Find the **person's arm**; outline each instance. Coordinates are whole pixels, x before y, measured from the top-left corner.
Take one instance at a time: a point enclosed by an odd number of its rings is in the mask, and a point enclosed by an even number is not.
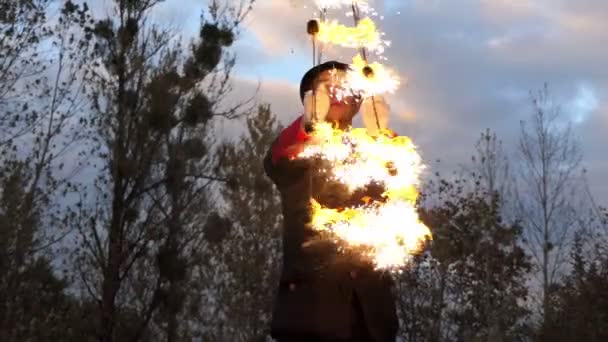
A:
[[[369,135],[374,137],[386,132],[385,131],[388,127],[390,108],[383,96],[379,94],[364,99],[361,105],[361,109],[363,116],[363,121]]]
[[[272,156],[272,161],[275,165],[282,157],[290,160],[294,158],[303,151],[305,142],[311,137],[304,131],[302,121],[302,116],[297,119],[289,126],[283,130],[273,145],[271,150]]]
[[[278,185],[283,185],[295,181],[301,172],[308,164],[306,160],[298,161],[295,157],[304,150],[304,145],[310,137],[304,130],[302,121],[302,117],[298,117],[291,125],[284,129],[270,147],[264,160],[264,166],[266,174]]]

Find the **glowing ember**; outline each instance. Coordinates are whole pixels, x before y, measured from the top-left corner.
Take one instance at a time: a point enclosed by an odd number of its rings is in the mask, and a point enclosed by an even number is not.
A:
[[[359,21],[357,27],[351,27],[340,24],[339,22],[335,20],[327,23],[320,23],[320,30],[317,37],[321,42],[330,43],[344,47],[353,48],[357,48],[364,46],[373,51],[383,51],[384,47],[379,33],[374,22],[369,18],[365,18]]]
[[[381,64],[376,62],[369,64],[364,61],[362,57],[358,54],[353,58],[353,62],[350,66],[350,69],[346,75],[336,72],[332,73],[331,88],[336,93],[338,98],[344,98],[356,94],[360,95],[364,98],[380,94],[389,93],[394,93],[401,84],[401,80],[392,71]],[[371,69],[372,73],[367,75],[364,71],[366,67]]]
[[[364,48],[368,51],[380,55],[384,53],[385,47],[389,45],[388,41],[382,40],[382,33],[378,31],[377,26],[371,18],[367,17],[359,20],[356,26],[352,27],[341,24],[337,21],[319,22],[319,31],[315,36],[319,41],[349,48]],[[398,77],[379,62],[369,63],[358,53],[353,59],[352,69],[342,87],[349,94],[355,93],[366,97],[384,93],[393,93],[401,83]],[[319,0],[316,4],[322,8],[336,8],[344,6],[351,8],[353,1],[325,0]],[[357,2],[358,6],[365,4],[365,12],[370,10],[366,2]],[[365,73],[366,67],[372,73]]]
[[[406,264],[410,255],[418,253],[427,239],[431,239],[431,231],[419,220],[415,205],[418,194],[417,189],[420,173],[423,169],[422,161],[410,139],[406,137],[391,137],[385,134],[373,139],[368,135],[365,129],[353,129],[345,131],[332,128],[330,123],[318,123],[315,128],[314,138],[315,143],[308,146],[298,157],[303,158],[320,158],[332,163],[331,177],[347,186],[351,192],[363,188],[370,183],[381,184],[385,189],[383,201],[374,201],[362,202],[360,206],[341,210],[326,208],[313,200],[313,228],[319,231],[328,231],[346,243],[348,247],[359,251],[380,269],[392,269]]]
[[[390,70],[386,68],[381,64],[376,62],[369,64],[358,54],[353,59],[353,63],[347,77],[347,83],[353,92],[362,94],[365,97],[385,93],[392,93],[396,91],[401,82],[398,77],[393,74]],[[370,66],[373,71],[373,75],[367,76],[363,71],[366,66]]]
[[[410,139],[406,137],[394,137],[391,132],[383,131],[377,111],[375,113],[379,134],[376,138],[369,135],[374,133],[364,129],[350,129],[345,131],[334,129],[330,123],[316,123],[311,142],[297,158],[317,158],[329,163],[328,177],[345,185],[352,194],[360,190],[365,193],[367,186],[382,186],[383,192],[381,197],[364,197],[358,206],[341,209],[328,208],[313,199],[311,204],[313,213],[312,226],[315,230],[328,233],[343,243],[345,249],[356,251],[380,269],[395,269],[407,264],[411,255],[420,252],[426,241],[432,238],[430,230],[420,221],[416,208],[420,173],[424,168],[422,161]],[[353,59],[350,72],[344,73],[335,72],[326,83],[338,99],[347,99],[352,95],[360,95],[362,99],[393,92],[399,87],[401,81],[396,74],[378,62],[368,63],[366,53],[371,52],[381,56],[389,42],[384,41],[373,20],[368,17],[360,18],[361,13],[372,16],[377,15],[364,0],[314,0],[325,18],[328,9],[346,8],[351,11],[356,23],[354,27],[345,26],[336,21],[318,22],[319,30],[308,31],[312,37],[321,42],[361,50]]]

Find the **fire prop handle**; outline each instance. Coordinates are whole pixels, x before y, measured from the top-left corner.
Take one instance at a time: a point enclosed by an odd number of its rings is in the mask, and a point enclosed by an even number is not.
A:
[[[356,1],[353,1],[351,5],[352,9],[355,26],[359,25],[360,17],[360,13],[358,5]],[[371,97],[372,105],[378,131],[382,130],[379,120],[378,114],[375,101],[373,94]],[[363,68],[363,72],[366,77],[373,77],[373,69],[368,65]],[[366,47],[361,45],[360,49],[360,53],[365,63],[368,64],[367,54]]]

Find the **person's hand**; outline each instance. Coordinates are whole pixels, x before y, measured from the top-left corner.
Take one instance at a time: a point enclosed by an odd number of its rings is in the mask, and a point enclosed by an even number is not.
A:
[[[312,132],[313,126],[316,122],[324,122],[330,108],[330,100],[327,87],[324,83],[319,83],[314,94],[312,90],[305,93],[304,102],[304,113],[302,121],[301,119],[302,128],[309,134]]]
[[[378,94],[364,99],[361,106],[361,110],[363,115],[363,120],[366,128],[370,136],[378,136],[382,131],[387,129],[389,120],[390,108],[383,96]]]

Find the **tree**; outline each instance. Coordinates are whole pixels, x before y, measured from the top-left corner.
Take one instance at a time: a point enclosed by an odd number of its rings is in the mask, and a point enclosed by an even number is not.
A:
[[[278,267],[280,263],[281,210],[279,198],[273,185],[264,172],[263,165],[264,156],[281,129],[269,106],[261,104],[256,114],[246,118],[247,129],[242,137],[235,142],[225,144],[222,149],[222,173],[230,182],[221,188],[223,216],[230,219],[232,229],[221,245],[221,258],[227,269],[230,278],[224,285],[220,294],[220,306],[224,307],[226,324],[223,338],[233,341],[263,341],[268,332],[272,310],[273,296],[278,279]]]
[[[519,325],[526,312],[519,302],[527,296],[527,289],[523,283],[529,267],[526,255],[518,243],[521,231],[518,226],[504,222],[500,213],[501,198],[495,193],[491,201],[487,200],[489,195],[482,189],[460,195],[453,193],[443,206],[429,212],[429,226],[435,227],[435,239],[432,251],[433,256],[442,264],[446,264],[451,275],[448,293],[452,306],[447,310],[450,319],[456,327],[454,332],[458,339],[473,341],[496,340],[514,340],[523,335]],[[458,190],[458,182],[454,189]],[[447,189],[452,190],[448,184]]]
[[[441,341],[443,328],[446,318],[445,312],[446,300],[446,291],[448,279],[448,271],[429,253],[424,253],[413,258],[407,268],[396,277],[397,304],[401,330],[399,336],[407,342],[422,341]]]
[[[54,248],[69,232],[64,225],[66,214],[62,209],[63,195],[71,186],[70,179],[78,170],[78,165],[65,165],[78,158],[69,155],[81,137],[78,127],[82,97],[82,62],[74,53],[83,46],[83,41],[74,38],[69,30],[80,23],[86,15],[86,9],[76,11],[63,8],[56,23],[48,22],[46,16],[48,1],[3,1],[0,6],[3,10],[0,25],[3,35],[0,39],[0,107],[3,113],[0,119],[0,227],[2,243],[0,282],[1,303],[0,314],[0,339],[6,341],[57,338],[63,311],[68,303],[64,291],[68,284],[57,276],[51,262],[56,255]],[[51,46],[44,58],[37,53],[44,44]],[[41,299],[40,306],[33,298]]]
[[[505,151],[504,151],[502,143],[495,134],[488,129],[484,132],[482,132],[475,146],[475,154],[472,158],[472,163],[471,172],[473,177],[478,177],[480,182],[479,186],[488,194],[488,199],[491,201],[494,194],[498,194],[502,199],[503,207],[510,203],[513,187],[510,164]]]
[[[488,194],[479,189],[472,192],[463,190],[470,186],[463,179],[452,182],[440,181],[439,190],[443,200],[440,205],[423,210],[421,215],[426,224],[433,229],[434,240],[429,254],[414,258],[414,264],[400,276],[399,301],[404,326],[403,337],[410,341],[437,341],[454,340],[475,341],[498,340],[509,341],[526,336],[520,321],[526,317],[526,311],[520,303],[528,293],[523,281],[529,268],[526,255],[517,242],[521,233],[520,227],[503,222],[500,212],[500,199],[496,194],[492,201],[488,201]]]
[[[186,52],[170,32],[151,22],[150,12],[161,2],[157,0],[116,0],[113,7],[114,17],[95,21],[84,33],[94,41],[95,48],[89,60],[100,62],[91,64],[89,83],[93,114],[91,124],[96,133],[91,139],[99,144],[90,152],[100,165],[93,185],[81,188],[82,198],[74,222],[80,233],[80,252],[76,261],[82,285],[92,301],[99,303],[97,337],[100,341],[157,339],[169,341],[190,340],[195,329],[191,320],[184,316],[184,309],[199,300],[202,294],[194,291],[192,279],[198,271],[204,219],[208,216],[205,207],[210,183],[217,180],[213,160],[208,152],[212,141],[211,120],[216,117],[235,118],[243,108],[242,104],[222,109],[221,101],[230,90],[229,78],[234,58],[225,51],[234,41],[237,28],[250,8],[251,1],[221,4],[213,0],[209,7],[209,20],[203,19],[199,35]],[[85,197],[87,193],[95,195],[91,202]]]
[[[542,305],[543,316],[550,314],[550,290],[559,278],[564,267],[569,244],[572,240],[575,224],[578,217],[577,191],[582,185],[577,178],[582,157],[569,125],[563,125],[560,120],[560,107],[551,99],[548,86],[532,97],[533,114],[530,126],[522,121],[519,146],[520,162],[520,181],[517,206],[524,233],[526,243],[540,274]]]
[[[486,131],[476,145],[476,151],[469,173],[463,178],[457,177],[450,181],[443,179],[437,173],[437,179],[430,182],[423,192],[421,218],[433,230],[434,240],[428,251],[413,258],[409,267],[399,275],[397,285],[403,337],[406,341],[448,341],[452,340],[475,341],[510,341],[526,337],[527,327],[521,323],[529,314],[522,304],[527,294],[524,280],[530,267],[528,258],[519,244],[522,232],[519,226],[504,219],[505,202],[500,193],[508,193],[508,164],[496,136]]]
[[[8,177],[2,179],[0,202],[0,275],[0,338],[4,341],[15,341],[30,337],[28,330],[32,328],[39,332],[42,328],[51,328],[52,322],[58,320],[57,313],[39,306],[33,299],[37,297],[42,299],[47,294],[43,291],[38,292],[38,287],[45,286],[44,282],[48,280],[48,288],[51,296],[62,294],[63,287],[54,277],[44,259],[31,256],[30,249],[33,243],[35,231],[40,224],[39,215],[35,210],[21,206],[22,199],[26,194],[23,190],[23,186],[27,181],[28,175],[24,172],[25,168],[23,164],[15,164],[13,171]],[[51,279],[40,279],[45,276]],[[39,270],[43,269],[44,273]]]
[[[552,314],[546,318],[545,323],[536,338],[540,341],[567,341],[580,340],[594,342],[604,341],[608,339],[608,255],[605,248],[600,248],[601,252],[586,256],[583,240],[579,234],[575,240],[572,252],[572,272],[568,275],[563,283],[556,287],[549,300],[552,306]]]
[[[17,108],[27,102],[22,96],[21,87],[23,81],[37,78],[48,66],[39,57],[40,43],[51,35],[46,16],[47,8],[51,1],[47,0],[17,1],[7,0],[0,0],[0,7],[0,57],[0,106],[5,112],[0,119],[1,134],[4,144],[11,136],[19,136],[18,132],[25,127],[8,131],[9,128],[18,128],[12,124],[22,120],[9,109]]]

